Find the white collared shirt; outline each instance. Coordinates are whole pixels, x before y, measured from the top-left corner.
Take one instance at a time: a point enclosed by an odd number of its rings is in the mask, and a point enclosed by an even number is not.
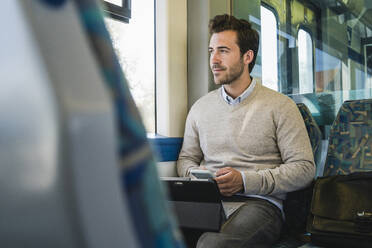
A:
[[[227,103],[231,105],[235,105],[241,102],[249,96],[252,92],[256,84],[256,80],[254,79],[252,79],[251,83],[247,89],[239,96],[236,98],[235,99],[228,95],[225,90],[223,86],[222,87],[221,91],[222,97]]]

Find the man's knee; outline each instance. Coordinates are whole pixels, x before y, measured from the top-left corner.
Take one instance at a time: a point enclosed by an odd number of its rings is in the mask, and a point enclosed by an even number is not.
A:
[[[235,247],[239,247],[242,242],[243,241],[239,238],[235,237],[234,236],[222,233],[206,232],[199,239],[197,244],[197,248],[220,248]]]

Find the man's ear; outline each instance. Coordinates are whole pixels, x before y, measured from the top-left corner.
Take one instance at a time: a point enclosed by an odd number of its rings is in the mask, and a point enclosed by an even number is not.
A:
[[[254,54],[253,50],[249,50],[244,54],[243,59],[245,64],[249,64],[253,61],[254,55]]]

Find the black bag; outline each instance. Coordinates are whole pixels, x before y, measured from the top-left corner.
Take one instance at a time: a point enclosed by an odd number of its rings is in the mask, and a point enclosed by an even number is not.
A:
[[[319,245],[335,247],[372,247],[372,172],[360,172],[347,175],[340,175],[318,178],[315,182],[307,230],[311,233],[311,238],[312,242]]]

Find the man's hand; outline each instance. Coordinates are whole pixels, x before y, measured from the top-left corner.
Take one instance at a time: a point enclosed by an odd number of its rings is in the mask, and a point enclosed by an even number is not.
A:
[[[238,192],[240,192],[243,188],[243,180],[240,172],[237,170],[230,167],[226,167],[221,169],[220,169],[216,172],[216,176],[215,180],[217,183],[219,188],[222,195],[227,196],[231,196]]]

